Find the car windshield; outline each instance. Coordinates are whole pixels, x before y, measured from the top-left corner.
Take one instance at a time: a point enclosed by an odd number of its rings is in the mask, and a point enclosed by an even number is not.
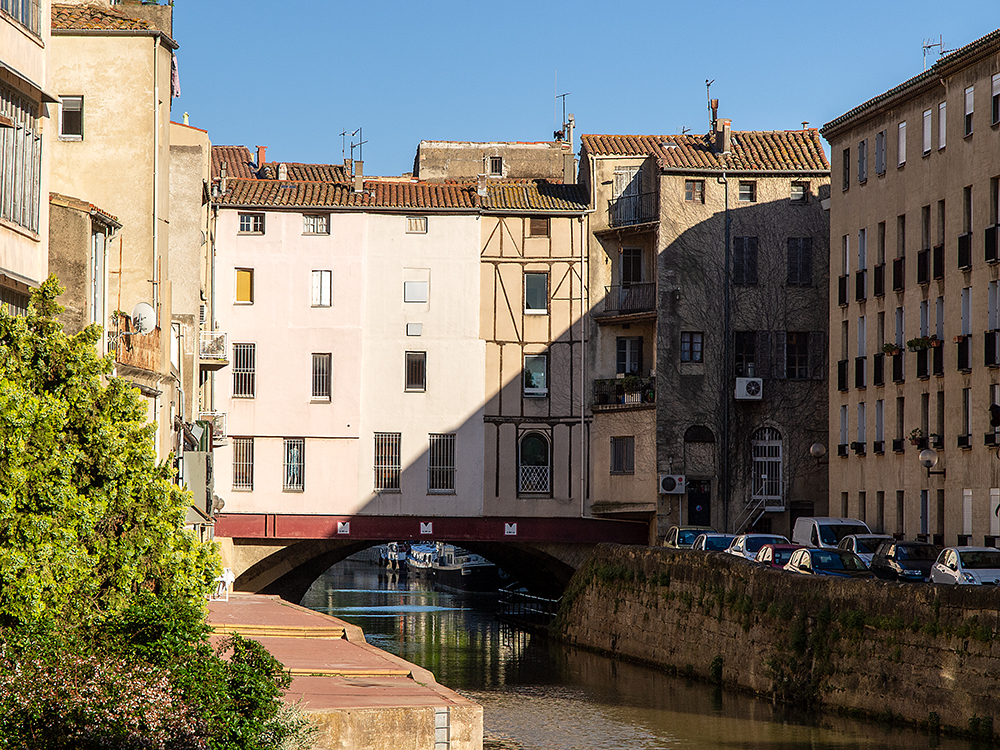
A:
[[[708,536],[705,541],[705,549],[708,550],[722,551],[728,549],[733,537],[729,536]]]
[[[692,545],[697,537],[704,533],[702,529],[680,529],[678,533],[678,545]]]
[[[783,565],[787,563],[795,550],[788,550],[776,549],[773,551],[774,555],[774,562],[777,564]]]
[[[935,561],[938,554],[936,548],[932,545],[897,545],[896,560],[914,560],[919,561],[926,560]]]
[[[819,527],[820,538],[824,544],[833,545],[837,545],[845,536],[852,535],[870,533],[866,527],[853,524],[821,524]]]
[[[751,536],[746,538],[745,546],[747,550],[755,553],[759,551],[761,547],[766,544],[787,543],[785,539],[771,536]]]
[[[812,560],[814,568],[825,570],[835,570],[856,571],[865,570],[864,566],[860,559],[851,553],[838,551],[817,551],[812,554]]]
[[[877,538],[856,538],[855,541],[856,551],[859,553],[873,554],[880,543],[885,540]]]
[[[968,551],[960,553],[961,562],[963,567],[967,569],[1000,569],[1000,551]]]

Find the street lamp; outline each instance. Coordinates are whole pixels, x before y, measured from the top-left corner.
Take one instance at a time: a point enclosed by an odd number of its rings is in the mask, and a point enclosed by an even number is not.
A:
[[[809,447],[809,454],[817,460],[817,465],[821,465],[825,462],[821,461],[827,452],[826,448],[822,443],[816,442]]]
[[[920,464],[926,468],[928,477],[933,474],[938,475],[945,476],[945,468],[938,471],[931,471],[932,467],[936,466],[939,459],[938,454],[934,449],[926,448],[920,452],[918,457]]]

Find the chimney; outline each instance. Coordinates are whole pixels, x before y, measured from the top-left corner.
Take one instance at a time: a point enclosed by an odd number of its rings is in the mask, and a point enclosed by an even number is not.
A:
[[[283,181],[288,179],[287,169],[287,165],[284,163],[279,163],[278,168],[278,179]]]
[[[718,113],[719,99],[710,99],[711,121],[711,126],[714,132],[716,128],[716,122],[718,117]]]
[[[727,154],[731,152],[731,120],[723,118],[714,120],[713,145],[713,150],[717,153]]]
[[[266,150],[267,146],[257,146],[257,167],[259,168],[264,166],[265,162]]]
[[[485,197],[487,194],[487,175],[483,173],[478,174],[477,190],[477,194],[482,197]]]
[[[354,167],[354,192],[357,193],[363,192],[364,175],[363,174],[363,161],[359,160],[355,160],[353,163]]]
[[[223,160],[221,165],[220,172],[220,182],[219,186],[221,194],[225,195],[227,188],[227,173],[228,161]]]

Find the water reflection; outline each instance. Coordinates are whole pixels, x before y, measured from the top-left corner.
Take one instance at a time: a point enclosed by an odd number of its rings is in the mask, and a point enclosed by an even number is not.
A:
[[[373,564],[348,561],[332,568],[312,586],[301,604],[334,615],[361,627],[370,643],[433,671],[439,682],[484,705],[484,729],[493,746],[516,747],[525,750],[601,750],[681,748],[700,749],[863,750],[935,747],[944,750],[967,750],[968,743],[828,716],[816,717],[772,706],[769,702],[677,677],[639,665],[618,661],[563,645],[496,622],[491,596],[436,592],[426,580],[388,577]]]

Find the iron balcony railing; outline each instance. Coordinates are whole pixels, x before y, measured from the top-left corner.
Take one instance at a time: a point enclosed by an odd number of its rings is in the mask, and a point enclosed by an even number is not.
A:
[[[228,347],[227,338],[227,333],[215,331],[202,331],[200,334],[200,340],[199,353],[201,359],[223,361],[227,360]]]
[[[616,227],[634,225],[655,221],[657,217],[657,193],[652,192],[638,194],[624,195],[609,201],[609,226]]]
[[[646,403],[650,404],[655,403],[655,378],[650,378],[628,377],[629,378],[598,379],[593,382],[593,405],[629,405]]]
[[[623,314],[643,312],[649,312],[655,310],[655,282],[642,282],[625,285],[605,286],[604,314]]]
[[[211,427],[212,442],[213,446],[221,446],[226,444],[227,433],[226,430],[226,413],[216,412],[200,412],[197,420],[210,423]]]

